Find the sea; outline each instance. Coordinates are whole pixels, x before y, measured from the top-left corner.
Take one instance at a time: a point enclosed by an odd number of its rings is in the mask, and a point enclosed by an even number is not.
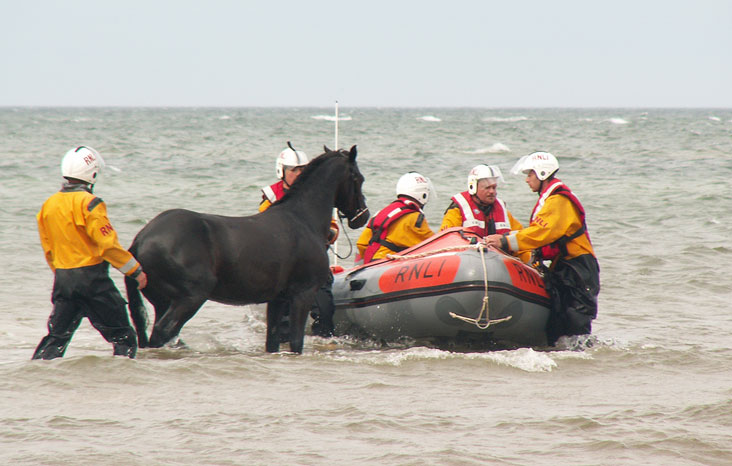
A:
[[[0,108],[0,254],[3,272],[0,277],[0,463],[11,465],[334,465],[732,465],[732,248],[732,109],[349,108],[342,105],[335,120],[335,108]],[[425,209],[428,224],[436,231],[452,195],[465,189],[468,170],[479,163],[498,165],[506,178],[498,193],[515,217],[525,224],[537,199],[520,176],[508,173],[518,158],[536,150],[550,151],[560,160],[559,176],[581,198],[600,267],[602,288],[592,337],[556,347],[495,351],[449,350],[407,340],[392,342],[306,336],[304,354],[264,352],[266,322],[262,306],[231,306],[208,302],[182,330],[180,344],[140,351],[136,360],[112,356],[111,346],[84,320],[63,359],[30,361],[34,348],[45,334],[53,279],[40,247],[35,216],[45,199],[61,188],[60,161],[67,149],[86,144],[99,150],[107,164],[94,192],[104,200],[123,247],[128,247],[139,230],[160,212],[174,207],[237,217],[256,213],[263,187],[276,181],[275,158],[289,141],[312,158],[329,148],[357,148],[368,204],[374,214],[394,198],[396,180],[408,170],[430,177],[435,190]],[[359,231],[344,229],[331,262],[349,268]],[[112,268],[111,277],[123,292],[122,275]]]

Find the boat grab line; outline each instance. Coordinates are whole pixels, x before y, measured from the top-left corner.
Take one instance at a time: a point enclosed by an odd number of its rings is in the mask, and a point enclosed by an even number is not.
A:
[[[484,253],[487,246],[483,243],[479,243],[474,245],[469,245],[448,247],[423,253],[402,255],[387,254],[386,258],[394,260],[404,260],[430,256],[435,254],[457,250],[476,249],[480,252],[484,275],[484,296],[482,300],[482,305],[478,317],[475,319],[449,312],[450,317],[464,321],[464,322],[473,324],[480,329],[484,330],[495,324],[501,323],[510,320],[512,316],[494,320],[490,320],[487,268],[485,262]]]

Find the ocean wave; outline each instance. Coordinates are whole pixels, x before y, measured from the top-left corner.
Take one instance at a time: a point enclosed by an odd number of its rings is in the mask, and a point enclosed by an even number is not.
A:
[[[443,121],[439,118],[434,116],[429,115],[423,116],[422,116],[416,119],[428,122],[439,122]]]
[[[721,118],[714,116],[709,116],[708,119],[712,121],[714,121],[721,122]]]
[[[482,118],[482,121],[487,122],[513,122],[524,121],[529,120],[529,118],[525,116],[515,116],[511,117],[486,117]]]
[[[479,155],[482,154],[494,154],[507,153],[511,152],[510,148],[505,145],[501,143],[495,143],[489,147],[485,148],[481,148],[468,151],[465,151],[462,153]]]
[[[378,365],[399,366],[412,361],[443,360],[473,360],[484,361],[504,366],[508,366],[528,372],[549,372],[558,366],[552,356],[556,353],[547,353],[534,350],[530,348],[524,348],[502,351],[465,353],[448,351],[434,348],[417,347],[397,350],[376,350],[358,353],[351,351],[338,351],[329,355],[333,359],[355,363],[362,363]],[[573,358],[591,358],[591,356],[578,352],[561,352],[562,359]],[[568,357],[565,353],[571,353]]]
[[[336,119],[337,118],[333,115],[313,115],[315,116],[311,116],[311,118],[316,120],[335,121]],[[339,116],[337,121],[351,121],[353,117],[349,116]]]
[[[629,121],[625,120],[625,119],[617,117],[614,117],[607,120],[605,120],[613,124],[620,125],[624,125],[629,124]]]

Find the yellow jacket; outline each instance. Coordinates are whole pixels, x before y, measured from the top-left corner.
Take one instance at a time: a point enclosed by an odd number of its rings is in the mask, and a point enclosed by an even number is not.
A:
[[[109,220],[104,202],[90,193],[79,188],[68,190],[66,188],[48,198],[37,215],[38,230],[45,257],[51,269],[69,269],[96,265],[106,261],[126,275],[133,275],[140,266],[134,257],[119,244],[118,237]]]
[[[428,224],[427,220],[423,218],[420,226],[416,225],[421,212],[412,212],[401,217],[388,226],[386,240],[397,246],[407,248],[415,245],[434,235]],[[372,230],[368,227],[364,229],[357,242],[357,247],[361,257],[368,246],[373,234]],[[388,254],[396,252],[382,245],[373,256],[372,261],[383,258]]]
[[[552,195],[547,197],[542,208],[536,214],[528,227],[508,235],[507,239],[509,247],[512,251],[521,250],[533,250],[552,243],[562,237],[571,235],[582,227],[582,220],[575,206],[569,199],[562,195]],[[569,259],[585,254],[595,254],[586,232],[567,243],[567,250]]]
[[[329,243],[332,244],[336,241],[339,235],[339,226],[336,219],[332,217],[330,226]],[[269,200],[265,198],[259,205],[258,210],[261,213],[268,209],[272,204]]]

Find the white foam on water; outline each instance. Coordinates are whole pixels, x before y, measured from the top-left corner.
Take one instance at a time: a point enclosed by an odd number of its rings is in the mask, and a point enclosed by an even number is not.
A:
[[[507,153],[511,152],[509,147],[501,143],[495,143],[489,147],[485,148],[481,148],[469,151],[464,151],[464,153],[469,154],[474,154],[478,155],[483,154],[494,154]]]
[[[528,372],[549,372],[558,366],[553,357],[558,354],[562,359],[577,358],[588,359],[592,357],[588,355],[582,356],[583,353],[574,351],[545,353],[528,348],[500,351],[463,353],[424,347],[414,347],[400,350],[377,350],[364,352],[342,351],[331,353],[332,358],[341,361],[379,365],[400,366],[406,363],[414,361],[443,360],[481,360],[486,362],[515,368]]]
[[[606,120],[609,122],[613,124],[620,125],[624,125],[629,124],[629,121],[626,120],[622,118],[616,117]]]
[[[420,120],[428,122],[439,122],[443,121],[439,118],[434,116],[428,115],[424,116],[422,116],[417,119]]]
[[[486,117],[482,118],[482,121],[487,122],[514,122],[525,121],[529,119],[528,117],[524,116],[515,116],[511,117]]]
[[[721,118],[714,116],[709,116],[708,119],[712,121],[714,121],[721,122]]]
[[[313,119],[318,120],[332,121],[336,121],[336,117],[333,115],[315,115],[310,117]],[[349,116],[339,116],[337,121],[351,121],[353,117]]]

